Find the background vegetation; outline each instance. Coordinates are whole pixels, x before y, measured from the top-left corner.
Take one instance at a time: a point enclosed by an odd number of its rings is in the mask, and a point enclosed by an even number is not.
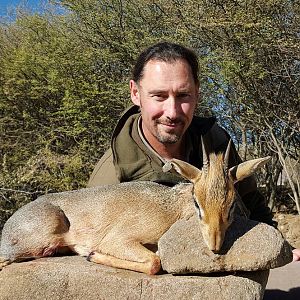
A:
[[[299,213],[299,154],[300,134],[299,129],[300,99],[299,95],[300,85],[300,6],[299,1],[287,0],[210,0],[154,0],[150,1],[108,0],[62,0],[49,3],[41,13],[35,13],[19,8],[13,18],[3,19],[0,26],[0,225],[19,207],[41,194],[84,187],[95,164],[109,144],[110,135],[120,114],[129,104],[128,82],[131,68],[138,53],[146,47],[156,42],[164,40],[180,43],[194,49],[199,56],[201,68],[201,101],[198,114],[214,114],[233,137],[243,159],[268,155],[272,155],[272,162],[261,180],[266,183],[266,194],[270,207],[274,207],[278,198],[278,180],[283,168],[290,188],[287,197],[291,197]]]

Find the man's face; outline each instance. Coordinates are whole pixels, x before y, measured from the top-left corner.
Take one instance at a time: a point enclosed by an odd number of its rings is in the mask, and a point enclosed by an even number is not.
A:
[[[192,121],[194,111],[197,103],[199,86],[194,81],[191,69],[186,61],[181,59],[173,62],[166,62],[155,60],[151,60],[144,66],[144,75],[138,84],[131,80],[130,82],[131,96],[133,103],[141,107],[142,125],[143,132],[148,142],[159,142],[165,144],[173,144],[179,142]]]

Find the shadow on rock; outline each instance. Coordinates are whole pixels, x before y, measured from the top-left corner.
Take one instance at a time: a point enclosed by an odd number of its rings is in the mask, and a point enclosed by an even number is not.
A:
[[[295,288],[291,289],[287,292],[288,291],[278,290],[265,290],[265,292],[263,300],[295,300],[300,299],[300,286],[299,288]]]
[[[236,241],[260,223],[246,218],[238,216],[233,222],[228,229],[225,235],[224,242],[222,246],[221,251],[219,254],[226,254]]]

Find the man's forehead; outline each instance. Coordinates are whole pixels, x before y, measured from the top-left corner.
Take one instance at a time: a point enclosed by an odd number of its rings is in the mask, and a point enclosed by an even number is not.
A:
[[[182,76],[186,77],[187,81],[193,80],[192,71],[188,63],[184,59],[180,59],[169,61],[155,60],[148,61],[143,70],[143,74],[139,82],[139,85],[142,85],[142,82],[149,81],[149,80],[154,81],[158,81],[162,80],[164,81],[173,80],[177,76]]]
[[[144,74],[146,70],[159,68],[161,66],[174,66],[178,64],[181,64],[186,66],[190,71],[191,73],[191,69],[190,66],[186,60],[181,58],[175,59],[166,60],[158,59],[154,58],[156,59],[152,59],[147,62],[144,67]]]

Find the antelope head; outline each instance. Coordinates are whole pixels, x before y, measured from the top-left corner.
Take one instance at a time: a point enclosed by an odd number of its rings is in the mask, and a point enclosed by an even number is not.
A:
[[[183,161],[176,159],[169,160],[171,165],[175,171],[188,180],[193,183],[193,196],[195,208],[199,217],[201,231],[205,242],[210,250],[217,253],[221,249],[226,231],[233,219],[233,213],[238,195],[234,187],[235,183],[251,175],[258,169],[265,165],[266,162],[269,161],[270,157],[260,158],[247,161],[233,167],[229,168],[229,154],[231,146],[231,141],[229,141],[226,152],[217,154],[213,153],[207,155],[202,139],[203,167],[201,170]]]

